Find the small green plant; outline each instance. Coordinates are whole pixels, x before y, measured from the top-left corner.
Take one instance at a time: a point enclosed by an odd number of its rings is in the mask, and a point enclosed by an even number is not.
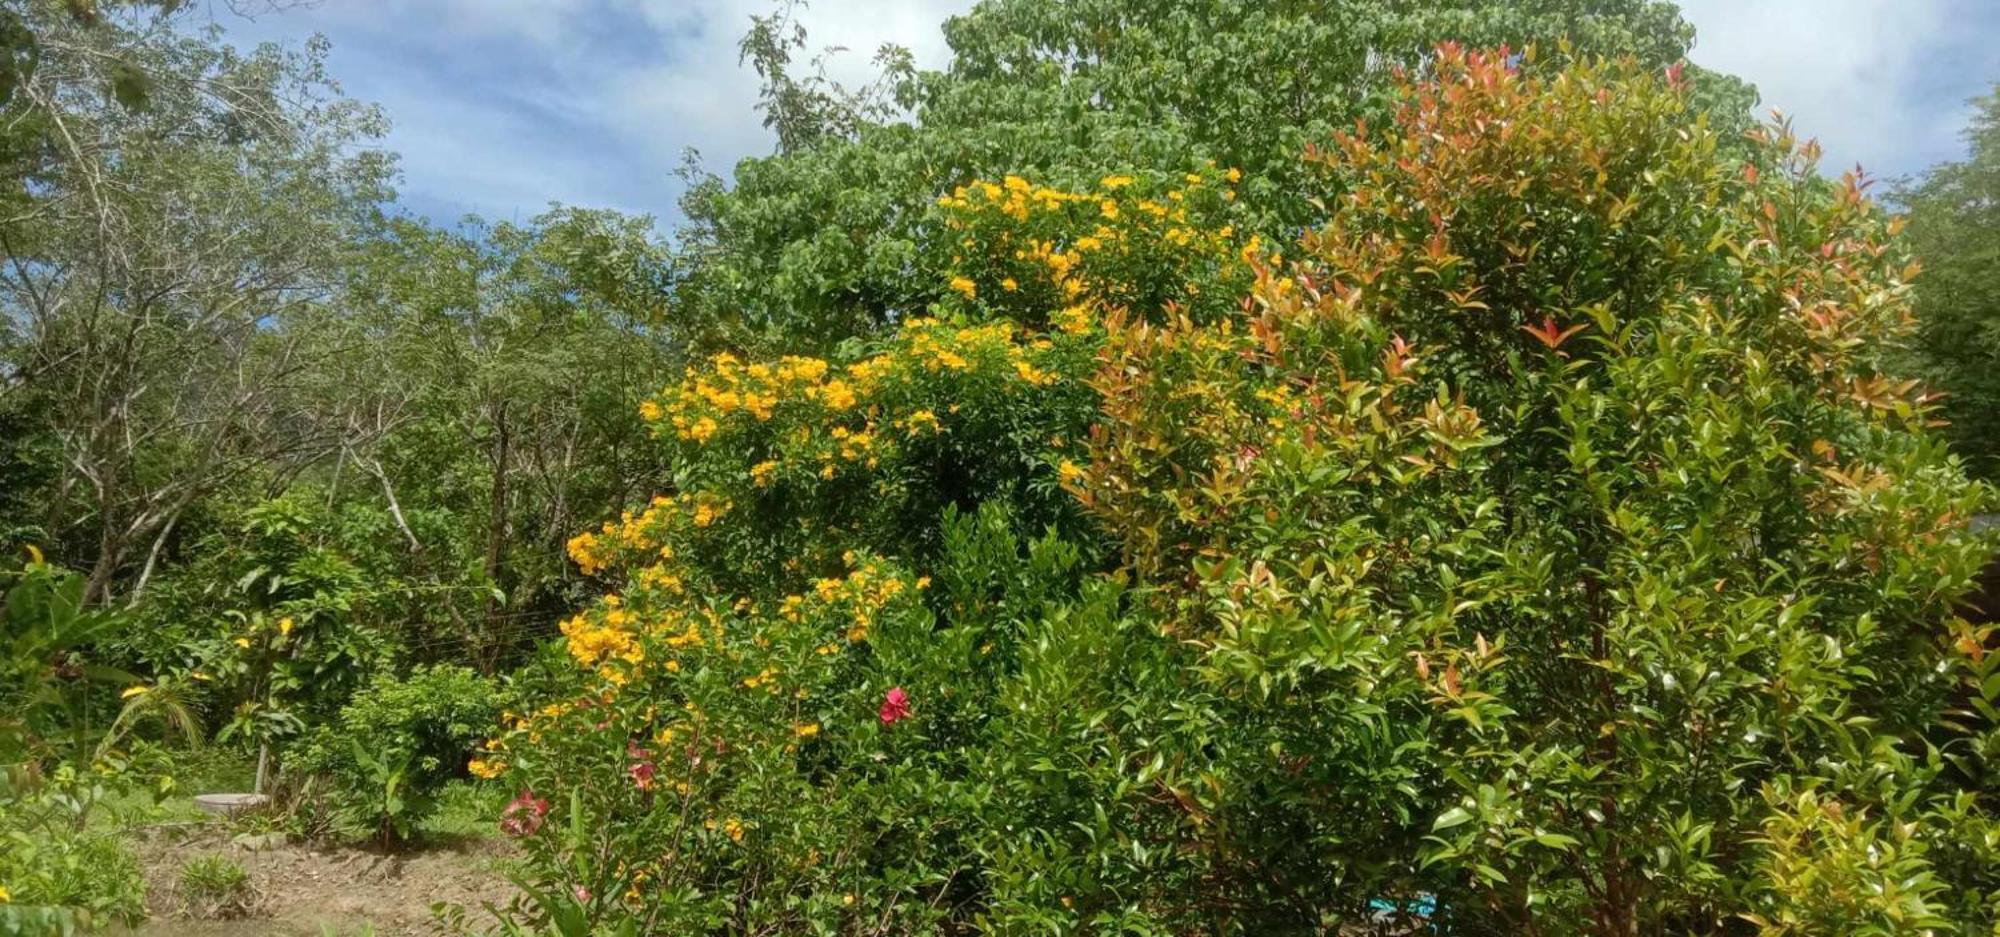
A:
[[[248,873],[240,864],[226,856],[211,854],[194,858],[183,866],[178,876],[178,895],[181,913],[185,916],[204,919],[232,919],[246,916],[254,910],[256,894]]]
[[[0,778],[0,886],[6,889],[7,902],[0,903],[0,935],[87,932],[117,922],[133,925],[144,918],[146,883],[136,859],[117,837],[82,821],[88,804],[102,799],[102,779],[82,778],[66,766],[28,787],[17,777]]]
[[[357,741],[350,740],[350,753],[361,772],[362,786],[357,792],[366,796],[343,807],[358,827],[371,829],[384,849],[411,838],[416,816],[428,811],[430,799],[410,785],[413,755],[407,751],[372,754]]]
[[[493,682],[464,667],[419,668],[406,679],[379,678],[341,710],[336,724],[319,728],[287,754],[287,768],[301,793],[295,811],[296,831],[308,836],[324,817],[321,807],[330,802],[341,824],[350,832],[373,839],[386,848],[414,837],[446,783],[465,777],[469,758],[501,711]]]

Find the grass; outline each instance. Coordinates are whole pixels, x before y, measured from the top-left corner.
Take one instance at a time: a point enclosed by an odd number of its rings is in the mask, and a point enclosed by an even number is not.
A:
[[[177,894],[182,914],[200,919],[230,919],[247,915],[255,904],[255,896],[247,871],[232,859],[219,855],[207,855],[192,859],[182,867],[177,880]]]
[[[418,830],[420,838],[453,842],[461,842],[490,838],[498,835],[497,821],[509,798],[508,792],[494,784],[462,780],[455,780],[446,784],[437,797],[434,811],[419,824]]]
[[[249,791],[254,782],[255,764],[253,756],[218,746],[174,752],[167,775],[172,781],[171,789],[164,791],[157,787],[117,791],[107,795],[92,816],[92,826],[124,827],[166,823],[190,823],[213,819],[194,805],[193,796],[200,793]]]

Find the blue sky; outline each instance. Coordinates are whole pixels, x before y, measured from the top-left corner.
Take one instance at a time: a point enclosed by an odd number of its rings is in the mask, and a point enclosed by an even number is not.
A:
[[[679,186],[673,172],[689,147],[699,149],[706,167],[719,172],[771,145],[754,112],[757,79],[736,61],[736,43],[752,14],[769,10],[770,0],[321,0],[316,4],[246,19],[218,11],[215,16],[239,44],[270,39],[297,45],[316,32],[332,40],[331,70],[349,95],[383,105],[396,126],[385,144],[402,156],[402,199],[411,209],[443,223],[473,211],[494,219],[525,219],[552,202],[652,213],[671,224]],[[1682,0],[1684,12],[1700,31],[1694,61],[1746,77],[1758,85],[1766,106],[1784,109],[1803,132],[1822,139],[1831,171],[1860,163],[1877,175],[1903,175],[1963,154],[1959,133],[1971,111],[1965,101],[2000,82],[2000,0]],[[814,43],[850,49],[835,59],[837,76],[864,78],[871,51],[887,40],[909,46],[923,66],[941,66],[949,55],[937,25],[973,0],[816,0],[803,16]]]

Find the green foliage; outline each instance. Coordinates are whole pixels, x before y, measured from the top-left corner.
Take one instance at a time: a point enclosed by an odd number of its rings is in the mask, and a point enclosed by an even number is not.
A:
[[[1418,4],[1366,0],[1258,3],[1240,0],[1098,0],[1065,3],[989,0],[944,25],[953,60],[943,71],[916,71],[894,50],[884,50],[882,81],[853,91],[785,69],[805,40],[790,33],[783,14],[759,23],[744,50],[766,80],[764,115],[781,140],[778,153],[733,166],[732,184],[700,177],[684,201],[686,276],[675,292],[689,327],[726,343],[769,342],[784,351],[826,348],[843,337],[870,332],[948,296],[932,202],[960,184],[1015,173],[1063,187],[1134,169],[1177,175],[1212,165],[1241,167],[1251,220],[1243,230],[1282,242],[1321,217],[1297,154],[1360,119],[1378,123],[1387,115],[1392,69],[1420,66],[1435,43],[1455,39],[1487,46],[1539,44],[1550,57],[1565,36],[1578,54],[1631,55],[1652,68],[1680,60],[1693,36],[1672,5],[1656,0],[1462,0]],[[1704,74],[1698,79],[1719,120],[1743,127],[1751,95],[1734,79]],[[900,119],[878,116],[892,102]]]
[[[301,720],[328,718],[368,677],[391,664],[394,646],[384,620],[398,609],[382,595],[393,592],[396,582],[359,563],[338,522],[323,506],[300,495],[253,503],[213,522],[219,530],[194,544],[195,559],[167,576],[137,613],[146,623],[120,642],[119,655],[152,672],[174,674],[206,696],[213,710],[227,715],[221,722],[227,738],[256,743],[290,736]]]
[[[493,681],[461,666],[418,667],[406,679],[381,678],[359,694],[339,713],[339,729],[348,737],[378,751],[408,752],[417,776],[439,779],[461,776],[467,759],[497,720],[500,709],[499,693]]]
[[[81,775],[64,766],[47,778],[39,778],[12,765],[0,782],[0,888],[8,899],[0,902],[0,933],[35,934],[81,932],[100,929],[114,923],[134,924],[144,918],[146,885],[137,860],[114,833],[86,823],[92,806],[105,798],[105,786],[118,783],[116,774]]]
[[[355,696],[332,725],[319,727],[286,753],[285,766],[297,781],[330,783],[335,806],[347,828],[378,838],[384,846],[411,839],[434,808],[436,795],[453,779],[463,777],[469,757],[500,718],[499,694],[493,682],[462,666],[419,667],[404,680],[382,675]]]
[[[1965,135],[1971,153],[1966,161],[1937,166],[1894,196],[1906,208],[1909,225],[1908,242],[1926,269],[1916,282],[1918,327],[1911,343],[1911,369],[1943,394],[1938,411],[1949,423],[1946,433],[1973,473],[1991,480],[2000,478],[2000,355],[2000,91],[1973,102],[1977,109]]]
[[[87,760],[91,746],[109,722],[103,695],[92,690],[133,684],[137,678],[90,658],[97,644],[130,624],[129,616],[84,606],[84,577],[44,562],[38,552],[31,551],[31,562],[0,580],[5,589],[0,611],[0,631],[7,643],[0,665],[0,750],[0,762],[36,761],[52,753]]]
[[[301,419],[302,363],[327,354],[303,341],[328,319],[325,300],[345,244],[370,230],[393,168],[386,154],[365,144],[385,127],[377,111],[335,95],[324,72],[324,43],[289,52],[271,46],[244,53],[180,28],[187,12],[166,9],[81,23],[55,3],[24,3],[43,50],[27,82],[3,105],[9,126],[63,141],[4,154],[11,185],[1,231],[10,261],[0,279],[0,297],[10,312],[0,324],[8,380],[0,392],[0,413],[22,430],[8,439],[8,461],[26,460],[40,483],[23,516],[9,517],[5,526],[38,528],[52,558],[86,571],[86,598],[93,603],[143,588],[181,523],[211,496],[271,471],[280,475],[326,453],[327,440]],[[131,106],[143,83],[144,107]]]
[[[210,854],[193,858],[182,865],[176,881],[176,896],[184,915],[201,919],[226,919],[244,916],[252,909],[255,897],[249,874],[240,864],[226,856]]]
[[[399,597],[394,615],[416,660],[469,660],[490,673],[532,644],[531,634],[573,603],[581,583],[561,559],[560,544],[574,530],[612,514],[644,491],[639,480],[658,469],[637,414],[638,403],[673,362],[674,323],[664,319],[667,262],[647,219],[603,211],[557,209],[524,224],[470,225],[450,232],[407,220],[392,221],[384,237],[362,244],[343,286],[350,317],[342,338],[375,350],[370,356],[343,356],[322,375],[326,417],[356,429],[351,450],[323,477],[329,502],[338,502],[349,549],[368,552],[372,576]]]
[[[1533,79],[1491,58],[1443,50],[1436,84],[1410,89],[1390,134],[1340,137],[1325,163],[1347,185],[1326,228],[1303,239],[1297,267],[1261,269],[1248,321],[1234,331],[1191,327],[1117,335],[1099,383],[1110,415],[1081,486],[1139,574],[1169,589],[1160,606],[1208,650],[1200,665],[1228,696],[1256,701],[1263,732],[1244,732],[1166,776],[1206,814],[1259,817],[1255,832],[1320,847],[1300,857],[1336,863],[1294,881],[1355,883],[1309,903],[1354,908],[1372,894],[1436,893],[1446,920],[1541,932],[1709,931],[1772,905],[1783,920],[1849,927],[1942,914],[1914,826],[1875,823],[1892,808],[1907,825],[1955,793],[1916,767],[1892,775],[1892,751],[1929,748],[1948,697],[1933,676],[1965,666],[1963,652],[1942,647],[1953,604],[1993,549],[1963,526],[1992,494],[1959,478],[1933,438],[1918,390],[1883,375],[1881,353],[1909,323],[1906,262],[1855,178],[1830,186],[1782,127],[1764,133],[1750,162],[1732,160],[1677,85],[1595,65]],[[1256,856],[1269,847],[1221,820],[1189,842]],[[1275,786],[1300,812],[1280,822],[1264,803]],[[1903,887],[1854,896],[1876,874]],[[1838,910],[1813,888],[1857,903]],[[1246,882],[1259,907],[1277,898]]]
[[[1922,392],[1885,374],[1883,356],[1909,324],[1908,263],[1856,178],[1829,184],[1784,127],[1726,146],[1684,74],[1626,62],[1545,64],[1443,46],[1425,76],[1399,87],[1389,128],[1337,135],[1298,171],[1330,215],[1284,259],[1219,231],[1236,210],[1225,198],[1179,219],[1200,263],[1120,262],[1125,250],[1080,246],[1157,182],[1111,174],[1086,193],[1010,178],[948,194],[936,209],[955,239],[937,319],[907,319],[857,358],[715,359],[645,405],[674,464],[676,493],[570,544],[578,564],[618,590],[562,626],[573,676],[545,660],[538,709],[516,718],[480,761],[522,791],[502,817],[530,856],[519,927],[940,932],[1313,933],[1375,921],[1472,933],[1884,933],[1992,926],[1992,637],[1951,612],[1993,545],[1964,526],[1993,493],[1964,479],[1933,437]],[[950,471],[978,452],[978,484]]]
[[[0,654],[0,708],[0,765],[23,764],[36,768],[52,761],[80,765],[124,767],[131,759],[125,748],[141,728],[155,723],[191,742],[198,740],[198,727],[183,690],[174,684],[143,686],[130,674],[106,663],[105,645],[132,626],[132,616],[117,611],[85,606],[83,576],[45,563],[38,552],[29,547],[30,562],[16,571],[0,573],[0,634],[5,634],[4,654]]]

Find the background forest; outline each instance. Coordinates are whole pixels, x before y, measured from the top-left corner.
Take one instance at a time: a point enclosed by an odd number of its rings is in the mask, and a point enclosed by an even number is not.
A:
[[[890,47],[863,88],[828,79],[788,5],[750,22],[740,46],[777,148],[718,177],[690,165],[681,222],[562,206],[520,223],[433,224],[398,208],[384,113],[340,93],[320,44],[234,49],[177,0],[4,0],[0,30],[0,934],[136,924],[150,907],[128,837],[203,787],[255,787],[273,798],[258,829],[397,851],[438,841],[441,811],[513,840],[511,901],[438,917],[512,933],[1413,933],[1420,920],[1442,933],[2000,933],[2000,646],[1975,605],[2000,467],[2000,95],[1977,102],[1967,159],[1888,186],[1820,170],[1815,145],[1760,116],[1749,84],[1684,63],[1694,32],[1664,0],[986,1],[944,27],[954,58],[937,71]],[[181,870],[182,911],[229,911],[228,869]]]

